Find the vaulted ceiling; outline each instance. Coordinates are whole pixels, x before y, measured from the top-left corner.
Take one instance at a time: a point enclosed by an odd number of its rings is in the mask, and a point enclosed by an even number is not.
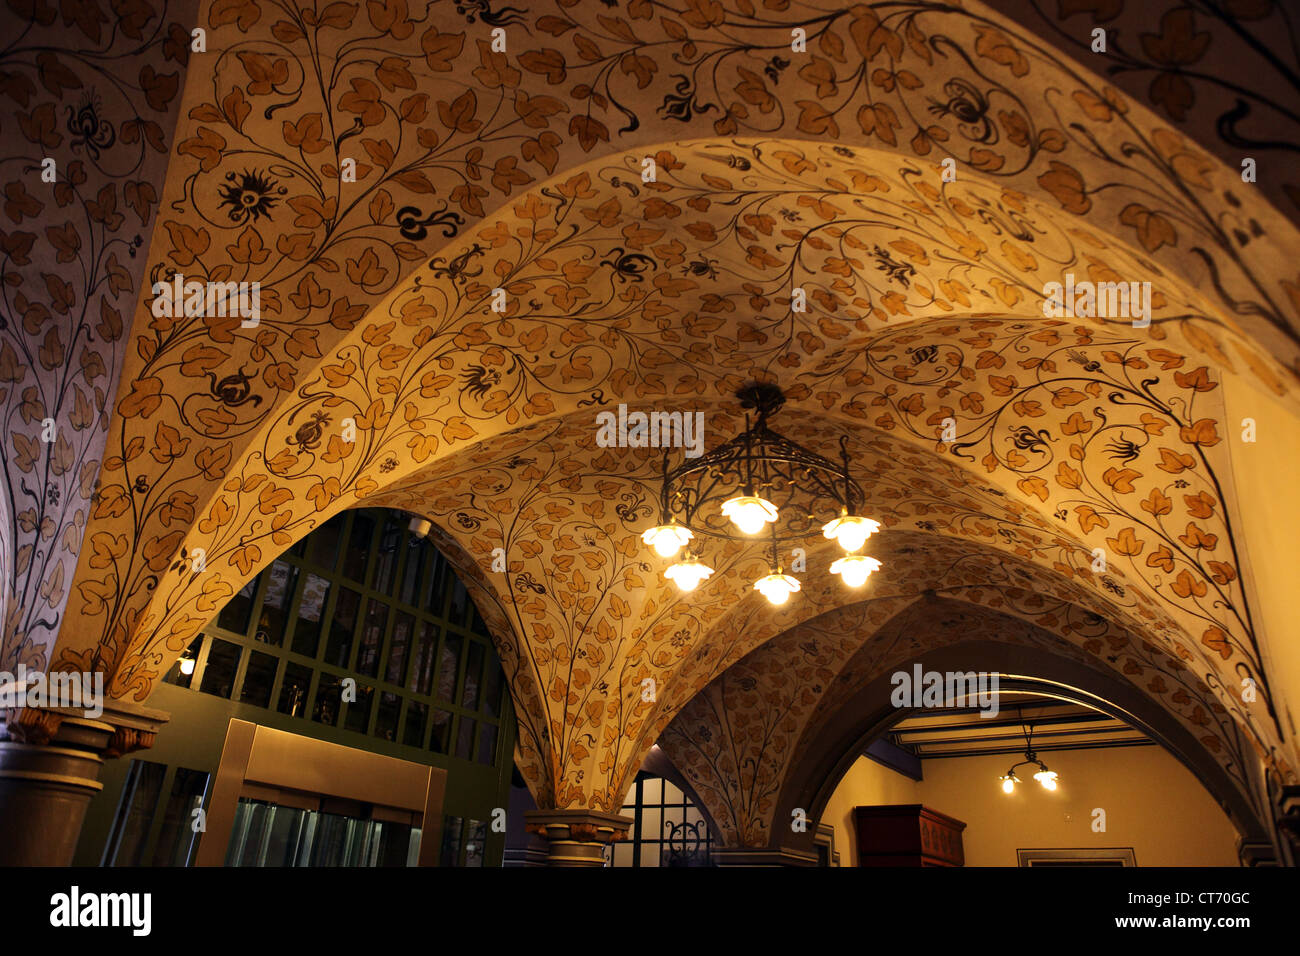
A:
[[[10,440],[5,444],[3,661],[105,669],[114,695],[139,701],[224,600],[297,538],[362,500],[430,516],[475,588],[510,674],[522,725],[520,765],[541,802],[616,809],[641,757],[682,707],[749,651],[821,614],[863,615],[841,649],[856,654],[886,603],[951,586],[958,601],[1031,586],[1091,622],[1029,618],[1059,646],[1124,669],[1239,773],[1244,743],[1279,775],[1294,773],[1275,721],[1226,498],[1222,383],[1230,378],[1296,409],[1300,320],[1296,211],[1283,175],[1244,184],[1235,157],[1248,123],[1283,112],[1284,95],[1265,88],[1233,122],[1210,124],[1191,104],[1219,102],[1225,90],[1205,64],[1244,45],[1277,49],[1276,11],[1239,2],[1212,46],[1191,3],[1129,11],[1121,3],[1062,5],[1058,18],[1016,3],[1017,25],[984,5],[864,4],[837,10],[705,1],[516,7],[398,1],[309,5],[220,0],[190,9],[11,0],[20,38],[0,58],[0,91],[13,105],[0,128],[27,153],[6,165],[1,376]],[[862,466],[890,560],[867,598],[809,585],[791,608],[773,613],[748,590],[762,555],[738,546],[712,556],[719,573],[687,602],[670,589],[636,537],[652,521],[655,459],[595,446],[594,412],[616,404],[706,412],[711,445],[741,425],[733,390],[754,377],[785,388],[789,431],[825,451],[846,437]],[[1096,281],[1151,281],[1153,322],[1043,319],[1044,285],[1069,273]],[[260,282],[262,319],[153,315],[151,285],[178,274],[199,280]],[[1092,22],[1105,23],[1122,58],[1096,62],[1076,51]],[[1248,709],[1227,689],[1257,679],[1264,706]],[[40,160],[58,159],[59,183],[40,185]],[[193,22],[206,29],[206,53],[186,47]],[[1090,571],[1093,548],[1111,556],[1107,575]],[[807,31],[807,53],[791,51],[792,27]],[[938,440],[945,417],[957,423],[957,441]],[[499,546],[510,571],[489,570]]]

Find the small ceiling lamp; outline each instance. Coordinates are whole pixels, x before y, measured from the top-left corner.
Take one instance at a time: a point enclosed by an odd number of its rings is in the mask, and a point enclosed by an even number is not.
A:
[[[720,510],[743,534],[753,536],[762,531],[768,523],[776,522],[779,513],[772,503],[763,498],[752,495],[741,495],[729,499],[722,504]]]
[[[834,561],[830,566],[830,573],[839,575],[843,583],[849,587],[856,588],[863,586],[870,575],[880,568],[881,562],[872,557],[858,554],[849,554]]]
[[[196,659],[191,657],[186,656],[181,658],[179,662],[181,674],[187,676],[192,675],[195,669],[196,663]]]
[[[846,507],[839,517],[826,524],[823,528],[824,537],[837,541],[845,552],[852,553],[861,549],[869,537],[881,528],[876,520],[848,514]]]
[[[782,605],[801,588],[798,579],[784,573],[779,561],[778,543],[806,540],[820,528],[825,538],[836,541],[846,554],[829,569],[849,587],[861,587],[881,562],[857,553],[881,524],[860,514],[867,496],[851,475],[847,439],[841,437],[839,462],[826,458],[770,429],[768,421],[786,402],[780,387],[770,383],[749,383],[737,391],[742,407],[753,412],[743,432],[710,451],[671,468],[668,448],[664,452],[658,524],[642,534],[642,541],[663,557],[674,557],[683,546],[701,536],[748,544],[754,536],[768,532],[772,539],[771,572],[753,584],[774,605]],[[664,572],[684,591],[693,590],[711,572],[693,554]]]
[[[692,592],[713,573],[713,569],[700,562],[695,554],[688,553],[685,558],[666,569],[663,575],[675,583],[681,592],[686,593]]]
[[[689,530],[672,521],[667,524],[654,527],[644,532],[641,537],[644,543],[654,548],[661,557],[668,558],[675,557],[682,547],[686,545],[694,536]]]
[[[1036,765],[1039,769],[1033,774],[1033,778],[1045,789],[1049,791],[1055,791],[1057,787],[1058,774],[1047,767],[1045,763],[1038,759],[1032,748],[1032,725],[1022,723],[1022,729],[1025,733],[1026,743],[1025,760],[1015,764],[1007,773],[999,778],[1002,783],[1003,792],[1009,794],[1014,792],[1015,784],[1021,782],[1015,772],[1017,768],[1029,764]]]
[[[801,586],[798,579],[783,573],[781,567],[777,570],[757,580],[753,585],[754,589],[762,593],[773,606],[781,606],[787,602],[791,594],[798,592]]]

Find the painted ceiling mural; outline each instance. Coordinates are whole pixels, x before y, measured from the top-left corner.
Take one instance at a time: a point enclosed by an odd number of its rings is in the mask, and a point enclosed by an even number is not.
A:
[[[1182,133],[1211,151],[1228,167],[1240,168],[1243,157],[1254,157],[1262,170],[1257,186],[1275,207],[1294,221],[1300,219],[1300,173],[1292,159],[1300,148],[1300,118],[1295,105],[1300,98],[1300,23],[1292,6],[1279,0],[992,0],[990,6],[1098,73],[1133,98],[1146,103],[1164,121],[1176,124]],[[1104,56],[1092,53],[1094,28],[1106,29],[1107,50]],[[1249,246],[1250,227],[1236,238],[1243,247]],[[1242,63],[1250,63],[1249,82],[1242,82]]]
[[[794,400],[845,421],[901,433],[919,448],[946,451],[973,474],[988,474],[1129,567],[1229,683],[1260,674],[1258,648],[1236,576],[1235,545],[1220,503],[1221,437],[1213,400],[1217,344],[1166,316],[1205,313],[1195,292],[1168,276],[1151,330],[1042,320],[1041,279],[1064,261],[1101,277],[1135,260],[1125,246],[1053,225],[1059,213],[1002,190],[989,200],[979,182],[949,184],[949,195],[933,194],[904,167],[867,191],[778,187],[795,170],[851,180],[855,155],[776,142],[747,148],[702,145],[690,165],[664,152],[662,167],[698,168],[698,191],[680,204],[707,219],[650,215],[664,201],[648,189],[622,199],[615,164],[599,176],[584,171],[515,204],[513,222],[496,221],[467,236],[465,253],[431,261],[329,355],[272,418],[256,420],[253,447],[235,459],[237,427],[213,426],[222,443],[191,443],[158,413],[165,399],[136,407],[124,397],[120,425],[141,431],[120,459],[109,459],[100,492],[105,529],[91,528],[82,614],[111,620],[106,642],[90,624],[73,628],[60,658],[78,666],[105,664],[114,675],[113,693],[143,697],[166,665],[225,598],[291,540],[335,511],[429,468],[459,445],[484,441],[519,423],[629,398],[699,403],[754,377],[780,377]],[[565,804],[613,805],[631,753],[610,764],[599,737],[584,752],[604,768],[599,786],[585,765],[532,766]],[[150,539],[138,498],[176,526],[142,553],[129,542]],[[794,281],[807,285],[818,311],[795,314],[779,299]],[[1021,311],[1024,321],[954,317],[980,306]],[[713,172],[738,156],[749,165],[747,182],[734,185]],[[490,318],[491,276],[514,298],[503,317]],[[701,275],[690,246],[704,224],[713,230]],[[914,320],[951,314],[953,319],[888,330],[891,310]],[[936,441],[943,417],[957,422],[958,439],[949,449]],[[184,484],[191,468],[226,478],[214,495],[212,479]],[[789,224],[778,242],[754,241],[779,221]],[[357,442],[346,443],[338,427],[345,417],[356,421]],[[208,568],[199,573],[184,558],[202,547]],[[898,237],[861,249],[887,223]],[[1198,364],[1185,356],[1198,341],[1210,352]],[[944,223],[979,223],[989,239]],[[193,527],[178,518],[184,508],[199,516]]]
[[[11,0],[0,10],[0,155],[0,409],[5,427],[0,456],[4,485],[0,498],[0,670],[12,671],[20,661],[35,669],[47,661],[72,584],[145,265],[146,241],[158,212],[158,189],[165,176],[189,45],[194,3],[140,0],[122,2]]]
[[[1175,715],[1247,795],[1251,791],[1244,771],[1246,741],[1209,688],[1161,649],[1134,637],[1093,611],[1071,602],[1077,595],[1016,558],[981,562],[971,550],[910,533],[892,552],[883,574],[890,586],[874,585],[884,595],[832,611],[800,624],[763,645],[717,679],[687,704],[658,740],[661,748],[692,784],[719,827],[726,845],[760,847],[773,843],[776,802],[797,757],[859,688],[903,665],[947,645],[972,641],[995,641],[1031,645],[1090,667],[1112,669]],[[933,583],[940,599],[920,595],[916,582]]]
[[[754,629],[755,601],[739,600],[758,556],[735,552],[694,603],[676,601],[627,543],[647,522],[644,461],[590,449],[594,409],[623,401],[707,409],[720,434],[738,420],[726,398],[745,378],[779,379],[799,412],[931,473],[944,465],[942,504],[912,501],[897,474],[879,478],[886,522],[925,522],[925,509],[943,507],[944,533],[1004,548],[1072,580],[1097,546],[1112,554],[1110,581],[1084,578],[1109,619],[1149,634],[1206,680],[1267,759],[1290,772],[1267,713],[1243,712],[1227,689],[1254,675],[1270,702],[1220,486],[1226,460],[1217,384],[1232,374],[1294,405],[1300,287],[1294,225],[1260,199],[1231,164],[1210,158],[1144,108],[994,13],[908,2],[829,9],[712,2],[549,5],[537,9],[397,0],[312,5],[215,0],[200,11],[210,50],[185,84],[165,181],[151,165],[125,174],[122,203],[155,202],[152,242],[114,293],[137,305],[121,354],[105,331],[83,355],[123,372],[101,466],[77,473],[92,504],[76,574],[40,578],[49,595],[15,595],[6,618],[30,622],[5,631],[5,653],[108,671],[113,695],[142,701],[190,637],[241,584],[330,514],[364,500],[437,516],[462,556],[484,564],[506,517],[531,528],[548,516],[554,537],[520,535],[506,580],[473,574],[514,674],[530,785],[554,804],[617,807],[630,769],[689,697],[777,628],[843,598],[822,594]],[[1097,281],[1151,280],[1153,325],[1042,319],[1042,286],[1068,272]],[[233,317],[152,315],[149,285],[172,277],[260,283],[263,315],[252,329]],[[600,704],[562,676],[606,633],[600,665],[617,673],[618,696]],[[11,481],[12,541],[51,527]],[[642,673],[666,678],[655,706],[641,707],[624,683]],[[73,509],[54,526],[70,566],[84,522]],[[172,83],[141,71],[139,96],[164,113]],[[538,461],[504,467],[500,435],[532,424],[507,440]],[[118,126],[118,138],[155,143],[151,126]],[[80,249],[107,261],[109,245],[77,232]],[[793,25],[809,32],[805,59],[789,54]],[[59,621],[58,586],[71,593],[53,653],[48,645]],[[76,389],[59,386],[65,410],[82,420]],[[944,416],[958,422],[957,442],[936,441]],[[790,311],[794,286],[808,290],[810,312]],[[13,353],[35,355],[36,319]],[[463,495],[499,485],[489,509]],[[490,50],[491,28],[506,29],[507,52]],[[957,159],[957,182],[941,180],[943,158]],[[496,287],[507,291],[503,316],[488,306]],[[644,156],[655,158],[656,182],[641,179]],[[10,99],[25,90],[5,61]],[[542,454],[548,429],[565,441]]]

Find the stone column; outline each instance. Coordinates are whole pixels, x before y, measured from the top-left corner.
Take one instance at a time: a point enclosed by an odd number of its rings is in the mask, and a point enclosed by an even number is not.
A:
[[[587,867],[604,867],[603,851],[606,845],[625,839],[633,820],[623,815],[579,808],[559,810],[529,810],[525,815],[527,830],[546,842],[546,866]]]
[[[88,804],[104,787],[98,780],[103,762],[152,745],[157,731],[169,717],[164,712],[119,702],[105,702],[103,714],[93,719],[76,709],[16,707],[0,710],[0,866],[67,866],[71,864]]]

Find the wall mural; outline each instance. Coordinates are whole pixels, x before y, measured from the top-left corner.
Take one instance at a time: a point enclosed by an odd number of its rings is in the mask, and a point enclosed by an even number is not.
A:
[[[35,0],[10,0],[0,14],[5,30],[0,46],[0,133],[5,146],[0,168],[0,405],[5,437],[0,449],[4,486],[0,506],[0,671],[12,671],[20,662],[35,670],[48,662],[71,586],[98,475],[127,335],[139,296],[147,242],[158,210],[157,185],[164,180],[189,41],[193,4],[146,1],[51,3]]]
[[[1110,668],[1176,716],[1258,806],[1245,774],[1246,742],[1209,687],[1163,650],[1133,637],[1090,609],[1078,605],[1049,576],[1015,558],[990,561],[987,556],[921,535],[891,536],[891,556],[873,589],[881,595],[801,623],[760,647],[691,700],[660,737],[660,747],[691,782],[719,826],[727,845],[761,847],[772,842],[775,804],[795,761],[857,690],[902,665],[950,644],[986,640],[1032,645],[1092,668]],[[921,598],[917,582],[938,592],[946,601]]]
[[[511,7],[385,2],[308,6],[217,0],[203,9],[211,59],[189,79],[143,285],[171,277],[261,283],[263,321],[246,330],[235,316],[153,316],[148,295],[139,303],[80,563],[52,664],[108,671],[112,695],[142,701],[197,628],[246,580],[335,511],[367,499],[436,514],[425,495],[406,494],[456,455],[512,428],[624,400],[714,403],[747,377],[779,378],[797,405],[871,441],[888,432],[925,470],[947,452],[968,483],[981,474],[1016,517],[1037,525],[1058,575],[1077,574],[1090,547],[1110,547],[1116,568],[1106,608],[1183,649],[1218,689],[1262,672],[1218,483],[1224,459],[1212,392],[1224,375],[1239,374],[1293,403],[1300,279],[1293,271],[1294,227],[1174,132],[1025,32],[983,12],[904,3],[835,10],[732,11],[723,5],[564,7],[528,15]],[[608,562],[601,576],[540,593],[554,548],[509,557],[524,563],[507,584],[483,575],[501,610],[532,603],[528,628],[519,613],[489,612],[500,642],[517,645],[513,661],[534,750],[524,761],[530,785],[557,804],[617,807],[628,775],[675,709],[749,648],[723,636],[747,556],[690,607],[625,578],[638,559],[609,541],[578,548]],[[580,712],[549,676],[571,666],[582,639],[641,613],[677,641],[685,679],[667,680],[667,706]],[[1155,287],[1151,329],[1041,321],[1042,285],[1070,270],[1095,280],[1150,279]],[[547,508],[561,479],[521,478],[497,506]],[[660,664],[632,637],[606,650],[623,679]],[[1256,747],[1280,763],[1270,719],[1241,714]],[[576,513],[607,499],[592,477],[572,472]],[[810,58],[797,66],[785,57],[792,23],[808,27]],[[495,25],[528,45],[493,54],[486,32]],[[936,442],[938,420],[951,412],[962,436],[951,449]],[[812,313],[790,313],[792,285],[808,287]],[[498,285],[511,300],[503,318],[487,308]],[[942,183],[937,162],[957,158],[958,182]],[[462,526],[463,553],[481,557],[483,543]],[[445,511],[451,535],[458,515],[484,520],[462,503]],[[640,180],[644,154],[656,158],[657,182]],[[722,141],[663,146],[704,131]],[[632,532],[645,514],[609,515]],[[355,420],[357,442],[342,441],[342,419]],[[345,160],[355,160],[356,183],[340,181]]]

